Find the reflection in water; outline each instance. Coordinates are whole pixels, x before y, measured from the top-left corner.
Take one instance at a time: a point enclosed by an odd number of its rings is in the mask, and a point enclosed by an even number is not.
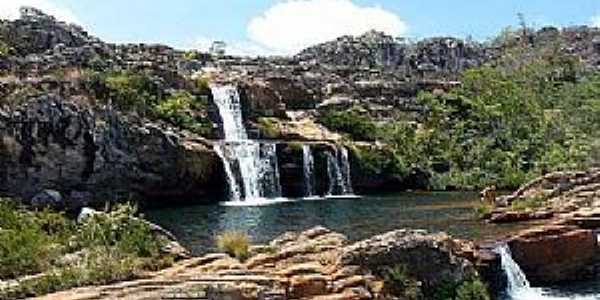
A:
[[[478,196],[474,193],[404,193],[380,196],[370,196],[357,199],[329,199],[314,201],[301,201],[257,207],[231,207],[214,205],[171,208],[147,211],[146,214],[149,219],[170,230],[188,247],[195,253],[210,251],[214,243],[214,235],[227,230],[238,230],[247,232],[255,243],[264,243],[287,231],[301,231],[317,225],[321,225],[345,234],[352,240],[362,239],[377,234],[400,228],[426,229],[432,231],[446,231],[458,237],[479,239],[492,237],[515,227],[510,225],[495,226],[485,225],[473,219],[473,207],[477,204]]]

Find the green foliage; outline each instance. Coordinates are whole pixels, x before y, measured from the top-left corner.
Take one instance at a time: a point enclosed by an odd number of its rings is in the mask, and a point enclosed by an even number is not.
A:
[[[267,138],[278,138],[280,135],[279,123],[277,118],[261,117],[257,119],[258,124],[257,125],[257,126],[261,133],[263,135]]]
[[[361,147],[354,152],[362,169],[373,174],[384,172],[402,177],[414,168],[431,173],[431,187],[442,189],[449,187],[464,189],[479,189],[493,184],[502,189],[513,189],[537,176],[552,171],[586,168],[600,164],[600,73],[591,73],[580,64],[577,58],[563,54],[564,42],[559,38],[532,46],[521,37],[527,29],[524,25],[522,30],[507,29],[496,42],[506,51],[499,59],[487,65],[464,72],[461,79],[462,85],[446,93],[421,93],[417,100],[428,108],[425,115],[418,119],[419,125],[401,120],[377,124],[363,107],[355,106],[348,110],[331,110],[322,112],[319,121],[329,128],[346,133],[355,141],[378,141],[378,147]]]
[[[162,242],[154,237],[148,225],[139,219],[133,217],[136,210],[132,205],[121,205],[116,209],[108,213],[94,214],[87,218],[83,224],[78,229],[76,240],[80,247],[85,248],[111,248],[118,249],[120,253],[125,253],[134,255],[140,257],[157,257],[160,253]]]
[[[475,214],[477,218],[483,218],[487,215],[491,213],[493,209],[494,208],[492,204],[486,203],[482,203],[476,207],[475,208]]]
[[[72,232],[72,224],[60,214],[45,211],[41,213],[32,213],[25,210],[8,201],[0,200],[0,279],[11,279],[19,276],[38,273],[47,268],[51,260],[56,259],[60,253],[60,245],[65,243]]]
[[[491,298],[485,284],[477,277],[469,279],[460,282],[445,281],[434,289],[429,291],[427,299],[438,300],[490,300]]]
[[[456,300],[490,300],[491,298],[487,289],[486,285],[479,279],[469,280],[465,281],[458,287],[457,292]]]
[[[1,38],[0,41],[0,58],[2,58],[6,57],[10,55],[12,51],[11,47],[4,41]]]
[[[537,197],[531,197],[523,199],[519,199],[511,203],[511,209],[515,211],[525,211],[534,210],[545,206],[547,203],[544,198],[540,196],[535,196]]]
[[[0,299],[11,299],[36,296],[68,288],[92,284],[102,284],[135,278],[145,270],[156,270],[172,264],[173,258],[162,254],[161,249],[166,244],[164,240],[155,236],[148,225],[143,221],[134,217],[135,208],[129,205],[120,206],[111,212],[94,214],[86,219],[83,224],[77,225],[62,214],[47,210],[39,211],[29,211],[9,201],[0,201],[0,280],[21,278],[26,275],[40,275],[22,281],[15,287],[8,289],[0,289]],[[70,262],[64,262],[67,254],[78,258]]]
[[[369,116],[359,107],[356,106],[348,110],[338,111],[331,110],[326,112],[319,117],[319,122],[331,129],[347,133],[355,140],[368,141],[374,141],[377,137],[378,128],[371,120]]]
[[[249,253],[250,241],[248,235],[242,232],[236,231],[228,231],[220,234],[216,237],[217,248],[222,251],[228,254],[241,260],[244,260],[249,257]]]
[[[114,105],[123,110],[134,110],[140,113],[145,113],[149,108],[158,103],[162,96],[157,86],[150,76],[142,73],[125,72],[109,73],[103,79],[108,91],[108,99],[112,100]]]
[[[202,135],[209,135],[211,132],[211,124],[207,117],[202,114],[206,111],[207,103],[207,99],[203,97],[197,97],[187,92],[177,92],[155,105],[153,111],[157,118],[161,119],[181,128],[187,129]]]
[[[421,292],[419,283],[415,279],[410,276],[407,266],[402,264],[401,264],[388,268],[384,273],[384,288],[386,293],[397,296],[401,296],[405,299],[415,300],[420,298]]]

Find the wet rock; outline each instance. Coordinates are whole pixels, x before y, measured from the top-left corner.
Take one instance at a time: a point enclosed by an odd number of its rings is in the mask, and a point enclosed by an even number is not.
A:
[[[53,190],[44,190],[34,196],[31,200],[31,205],[35,208],[41,209],[42,208],[47,208],[58,209],[58,210],[66,208],[66,204],[60,192]]]
[[[597,235],[594,231],[575,227],[555,225],[549,225],[524,231],[509,242],[514,259],[521,267],[530,282],[535,285],[545,285],[587,279],[592,278],[597,275],[595,271],[600,261],[600,250]]]
[[[538,211],[530,212],[508,211],[502,212],[492,212],[488,218],[490,223],[510,223],[530,221],[537,220],[545,220],[550,219],[554,216],[554,212],[550,211]]]

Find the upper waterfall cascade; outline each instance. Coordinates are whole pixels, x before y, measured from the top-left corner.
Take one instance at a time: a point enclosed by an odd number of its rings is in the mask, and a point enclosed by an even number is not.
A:
[[[211,90],[222,121],[224,140],[214,146],[217,153],[223,161],[230,191],[230,201],[255,200],[265,198],[274,198],[281,197],[281,189],[279,181],[279,173],[277,161],[276,145],[271,143],[262,144],[254,140],[249,140],[243,121],[240,97],[237,88],[231,85],[211,85]]]

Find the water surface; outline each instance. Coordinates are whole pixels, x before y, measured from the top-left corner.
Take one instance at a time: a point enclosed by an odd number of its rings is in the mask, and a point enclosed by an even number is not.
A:
[[[485,239],[492,239],[519,228],[513,225],[488,225],[474,218],[474,209],[478,204],[478,195],[474,193],[402,193],[374,196],[367,196],[355,199],[301,200],[254,207],[212,205],[170,208],[145,211],[146,218],[173,232],[183,244],[197,254],[212,250],[215,235],[226,230],[240,230],[248,233],[254,243],[265,243],[287,231],[299,231],[320,225],[345,234],[352,240],[359,240],[392,230],[402,228],[425,229],[433,232],[444,231],[456,237],[480,240]]]

